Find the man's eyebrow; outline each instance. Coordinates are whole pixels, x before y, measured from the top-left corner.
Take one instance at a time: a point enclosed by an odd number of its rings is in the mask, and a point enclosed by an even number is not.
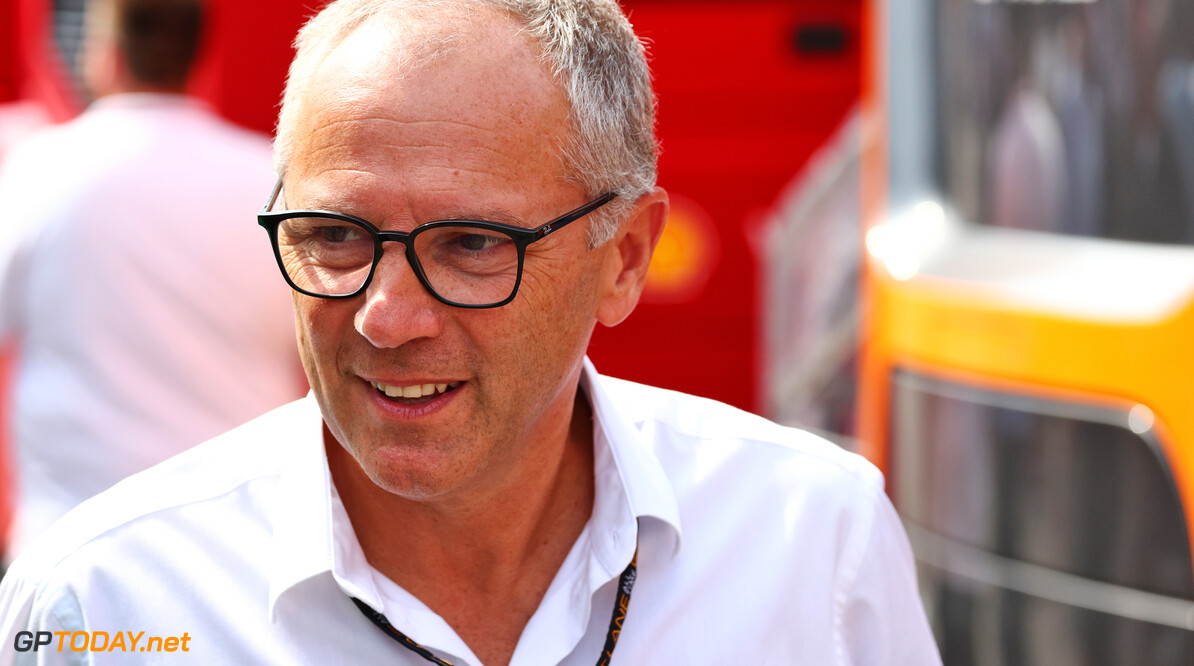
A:
[[[464,220],[497,222],[514,226],[525,227],[530,226],[523,218],[502,208],[481,208],[466,211],[462,209],[452,209],[449,214],[436,216],[435,220]]]
[[[498,207],[486,208],[466,209],[461,208],[447,209],[446,213],[437,214],[418,223],[423,224],[437,221],[452,220],[483,221],[496,222],[521,227],[528,227],[532,226],[521,217],[503,208]],[[344,208],[330,200],[326,201],[314,200],[302,208],[306,210],[318,210],[344,214]],[[280,195],[277,209],[281,210],[283,201]]]

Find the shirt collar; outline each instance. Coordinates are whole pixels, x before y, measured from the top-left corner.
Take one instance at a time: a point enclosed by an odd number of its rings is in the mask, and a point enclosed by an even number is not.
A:
[[[287,591],[308,579],[330,572],[344,591],[375,607],[380,605],[379,596],[371,584],[359,584],[368,577],[345,575],[349,571],[367,571],[367,563],[331,479],[324,445],[322,416],[313,394],[309,393],[301,402],[305,403],[300,417],[285,425],[278,453],[284,457],[275,494],[273,548],[269,571],[269,613],[272,622],[279,598]]]
[[[275,497],[273,548],[269,586],[269,612],[272,621],[278,601],[286,591],[315,576],[330,572],[343,590],[375,608],[382,607],[381,597],[366,573],[370,570],[331,480],[324,447],[322,419],[313,394],[308,394],[300,417],[282,426],[285,452]],[[650,529],[655,522],[669,533],[673,558],[679,551],[682,532],[677,502],[670,483],[647,440],[644,421],[630,415],[612,399],[590,360],[586,357],[580,384],[593,409],[594,425],[596,498],[589,528],[593,554],[608,575],[617,576],[632,558],[639,529]],[[594,536],[608,533],[609,539]]]
[[[615,510],[624,511],[642,527],[651,522],[657,522],[670,532],[673,558],[679,552],[682,533],[678,506],[671,484],[653,451],[645,431],[646,422],[629,413],[611,396],[591,361],[586,356],[580,385],[589,400],[594,416],[595,467],[597,493],[591,525],[600,526],[607,521]],[[630,558],[619,556],[614,559],[611,570],[621,571]],[[609,564],[603,556],[603,563]]]

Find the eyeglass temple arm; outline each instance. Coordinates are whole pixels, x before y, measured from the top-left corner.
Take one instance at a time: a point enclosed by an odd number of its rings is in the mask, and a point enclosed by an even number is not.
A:
[[[269,198],[264,205],[260,212],[262,214],[268,213],[275,203],[283,186],[283,180],[281,176],[279,176]]]
[[[586,204],[575,210],[547,223],[535,230],[534,240],[538,240],[576,220],[581,218],[604,205],[613,199],[617,197],[616,193],[610,192]]]

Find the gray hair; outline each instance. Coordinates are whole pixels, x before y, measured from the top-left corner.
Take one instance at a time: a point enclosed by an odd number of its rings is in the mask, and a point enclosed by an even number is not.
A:
[[[509,14],[518,26],[535,40],[541,49],[540,58],[558,80],[571,107],[569,133],[560,150],[571,182],[576,183],[591,199],[611,191],[618,198],[592,215],[589,236],[590,246],[600,245],[613,237],[630,207],[642,195],[653,191],[656,180],[657,147],[654,131],[655,102],[645,50],[615,0],[335,0],[304,25],[295,42],[296,56],[291,66],[277,128],[275,159],[279,173],[283,175],[293,152],[294,134],[301,105],[315,72],[328,54],[359,26],[376,17],[403,13],[404,17],[460,12],[467,13],[469,8],[489,8]]]

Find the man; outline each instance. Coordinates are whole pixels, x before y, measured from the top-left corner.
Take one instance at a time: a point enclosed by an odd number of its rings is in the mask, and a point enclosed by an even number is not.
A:
[[[275,144],[281,178],[261,218],[294,295],[300,349],[313,394],[126,482],[73,513],[12,569],[0,590],[3,636],[87,638],[95,630],[186,638],[201,663],[704,664],[912,664],[939,663],[919,602],[908,545],[873,466],[814,437],[705,400],[598,376],[583,354],[595,324],[615,325],[633,310],[668,209],[665,193],[654,187],[653,101],[642,48],[613,0],[341,0],[328,6],[300,32]],[[109,651],[89,655],[96,664],[119,660]]]
[[[124,478],[297,397],[305,390],[294,345],[293,316],[284,285],[277,284],[272,263],[253,248],[259,232],[250,219],[271,179],[269,141],[219,119],[205,104],[182,94],[198,49],[203,13],[197,0],[103,0],[89,4],[83,71],[96,100],[79,118],[29,139],[5,160],[0,186],[0,335],[16,338],[19,347],[12,413],[17,459],[17,503],[5,554],[10,560],[44,529],[79,503]]]

